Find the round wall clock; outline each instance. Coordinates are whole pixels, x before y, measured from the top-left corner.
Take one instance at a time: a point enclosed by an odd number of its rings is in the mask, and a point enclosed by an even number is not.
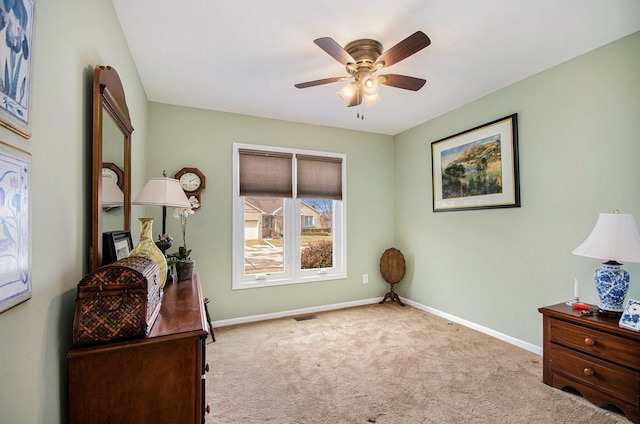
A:
[[[179,182],[187,197],[195,196],[199,203],[200,201],[200,194],[205,189],[206,183],[206,177],[199,169],[191,167],[185,167],[176,173],[175,177]]]
[[[109,162],[103,162],[102,169],[102,175],[107,176],[114,180],[120,189],[124,191],[124,176],[123,172],[116,164]]]

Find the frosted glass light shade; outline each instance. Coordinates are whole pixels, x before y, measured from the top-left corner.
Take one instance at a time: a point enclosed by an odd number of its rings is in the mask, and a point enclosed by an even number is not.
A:
[[[191,208],[191,204],[186,196],[177,179],[166,177],[152,177],[132,203],[135,205],[158,206],[162,206],[178,208]]]
[[[346,85],[341,89],[341,90],[337,92],[338,97],[348,106],[351,102],[356,93],[357,87],[355,83],[350,83]]]
[[[586,240],[571,252],[576,255],[621,262],[640,262],[640,236],[633,215],[629,214],[612,213],[610,214],[601,213],[591,233]]]
[[[371,73],[367,73],[362,79],[362,84],[363,90],[365,94],[370,95],[376,94],[379,88],[379,82],[377,78],[373,75]]]
[[[381,100],[381,96],[379,94],[375,93],[376,94],[368,94],[364,96],[366,107],[371,107],[377,104]]]
[[[115,181],[111,177],[107,176],[102,176],[102,207],[109,207],[124,206],[124,194]]]

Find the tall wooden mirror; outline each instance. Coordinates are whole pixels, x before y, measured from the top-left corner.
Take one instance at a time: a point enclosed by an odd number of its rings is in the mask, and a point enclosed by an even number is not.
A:
[[[103,255],[102,248],[104,231],[130,230],[131,198],[131,135],[133,131],[123,88],[121,81],[115,69],[109,66],[100,66],[94,70],[93,93],[92,199],[92,214],[90,260],[90,272],[101,266]],[[103,171],[105,176],[112,176],[116,179],[117,185],[123,193],[123,206],[106,205],[104,200],[103,177]]]

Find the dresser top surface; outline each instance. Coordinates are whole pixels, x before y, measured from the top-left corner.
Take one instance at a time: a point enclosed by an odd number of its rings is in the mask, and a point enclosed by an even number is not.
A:
[[[561,303],[539,308],[538,311],[544,315],[563,320],[568,322],[618,334],[622,336],[640,341],[640,333],[629,329],[623,328],[619,326],[619,317],[613,317],[602,314],[598,312],[598,307],[594,305],[590,305],[593,315],[581,315],[579,310],[575,310],[570,306],[565,303]]]
[[[175,282],[165,285],[161,309],[158,318],[154,324],[148,336],[149,338],[194,331],[202,331],[206,332],[206,319],[203,313],[203,298],[199,278],[196,273],[192,279],[178,282]]]

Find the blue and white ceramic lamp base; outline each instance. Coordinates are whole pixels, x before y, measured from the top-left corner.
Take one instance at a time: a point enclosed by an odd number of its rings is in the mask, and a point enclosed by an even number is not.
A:
[[[609,261],[600,268],[595,271],[594,278],[597,292],[600,300],[599,309],[602,312],[622,313],[624,309],[624,300],[628,290],[630,278],[628,272],[622,269],[620,264],[613,261]]]

